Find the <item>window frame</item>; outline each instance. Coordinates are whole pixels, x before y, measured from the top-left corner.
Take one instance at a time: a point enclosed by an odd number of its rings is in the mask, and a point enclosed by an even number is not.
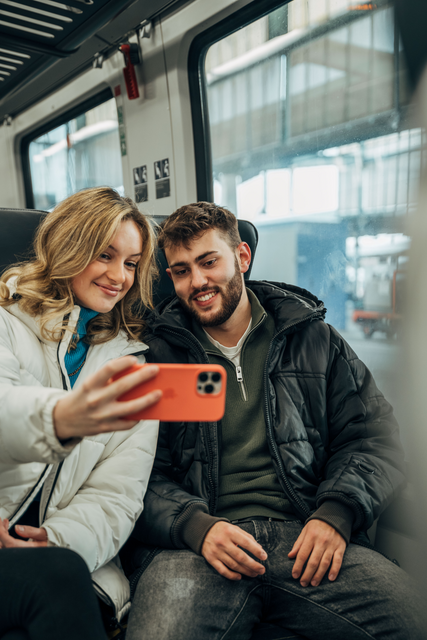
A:
[[[43,125],[33,129],[22,138],[20,142],[20,151],[22,167],[26,207],[30,209],[34,209],[34,197],[29,152],[29,146],[35,139],[43,135],[90,110],[106,102],[114,97],[112,89],[109,86],[90,98],[83,101],[64,112],[59,116],[53,118],[43,124]]]
[[[269,14],[276,9],[289,3],[293,0],[265,0],[260,8],[259,3],[253,2],[220,21],[196,36],[190,46],[188,57],[188,75],[193,132],[197,197],[198,201],[205,201],[214,202],[211,142],[208,103],[204,69],[206,55],[208,50],[212,45],[253,22]]]

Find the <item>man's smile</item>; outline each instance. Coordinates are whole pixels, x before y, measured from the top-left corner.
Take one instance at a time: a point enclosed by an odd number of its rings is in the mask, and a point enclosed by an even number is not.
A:
[[[204,304],[208,303],[216,296],[218,292],[214,291],[211,291],[211,292],[199,294],[198,295],[193,297],[193,300],[200,304],[204,305]]]

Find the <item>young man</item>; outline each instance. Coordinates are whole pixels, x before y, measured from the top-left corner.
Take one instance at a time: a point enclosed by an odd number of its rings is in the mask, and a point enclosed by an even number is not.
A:
[[[240,240],[235,217],[228,210],[201,201],[179,209],[164,222],[158,241],[165,252],[176,295],[165,303],[153,325],[152,360],[175,362],[208,362],[222,364],[228,371],[226,413],[221,423],[162,423],[156,459],[145,502],[145,509],[134,531],[133,588],[137,586],[128,631],[128,640],[250,639],[254,625],[261,620],[317,640],[376,638],[417,640],[423,638],[416,596],[404,571],[369,547],[366,531],[403,484],[403,456],[391,407],[378,390],[371,375],[338,333],[324,322],[325,308],[315,296],[296,287],[269,282],[243,282],[252,257],[248,245]]]

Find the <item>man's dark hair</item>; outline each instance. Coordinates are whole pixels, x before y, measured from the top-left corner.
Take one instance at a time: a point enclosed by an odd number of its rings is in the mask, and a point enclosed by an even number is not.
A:
[[[160,249],[164,249],[174,245],[183,245],[187,247],[193,239],[198,238],[206,232],[212,229],[218,229],[221,233],[226,241],[233,250],[241,243],[236,217],[227,209],[208,202],[201,201],[180,207],[163,222],[158,237],[158,245]]]

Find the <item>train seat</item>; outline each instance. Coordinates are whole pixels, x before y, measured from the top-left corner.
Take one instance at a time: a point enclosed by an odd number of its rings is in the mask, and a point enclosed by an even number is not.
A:
[[[36,229],[46,212],[38,210],[24,209],[14,209],[0,208],[0,226],[1,230],[0,239],[0,274],[13,263],[17,261],[26,259],[31,255],[33,238]]]

